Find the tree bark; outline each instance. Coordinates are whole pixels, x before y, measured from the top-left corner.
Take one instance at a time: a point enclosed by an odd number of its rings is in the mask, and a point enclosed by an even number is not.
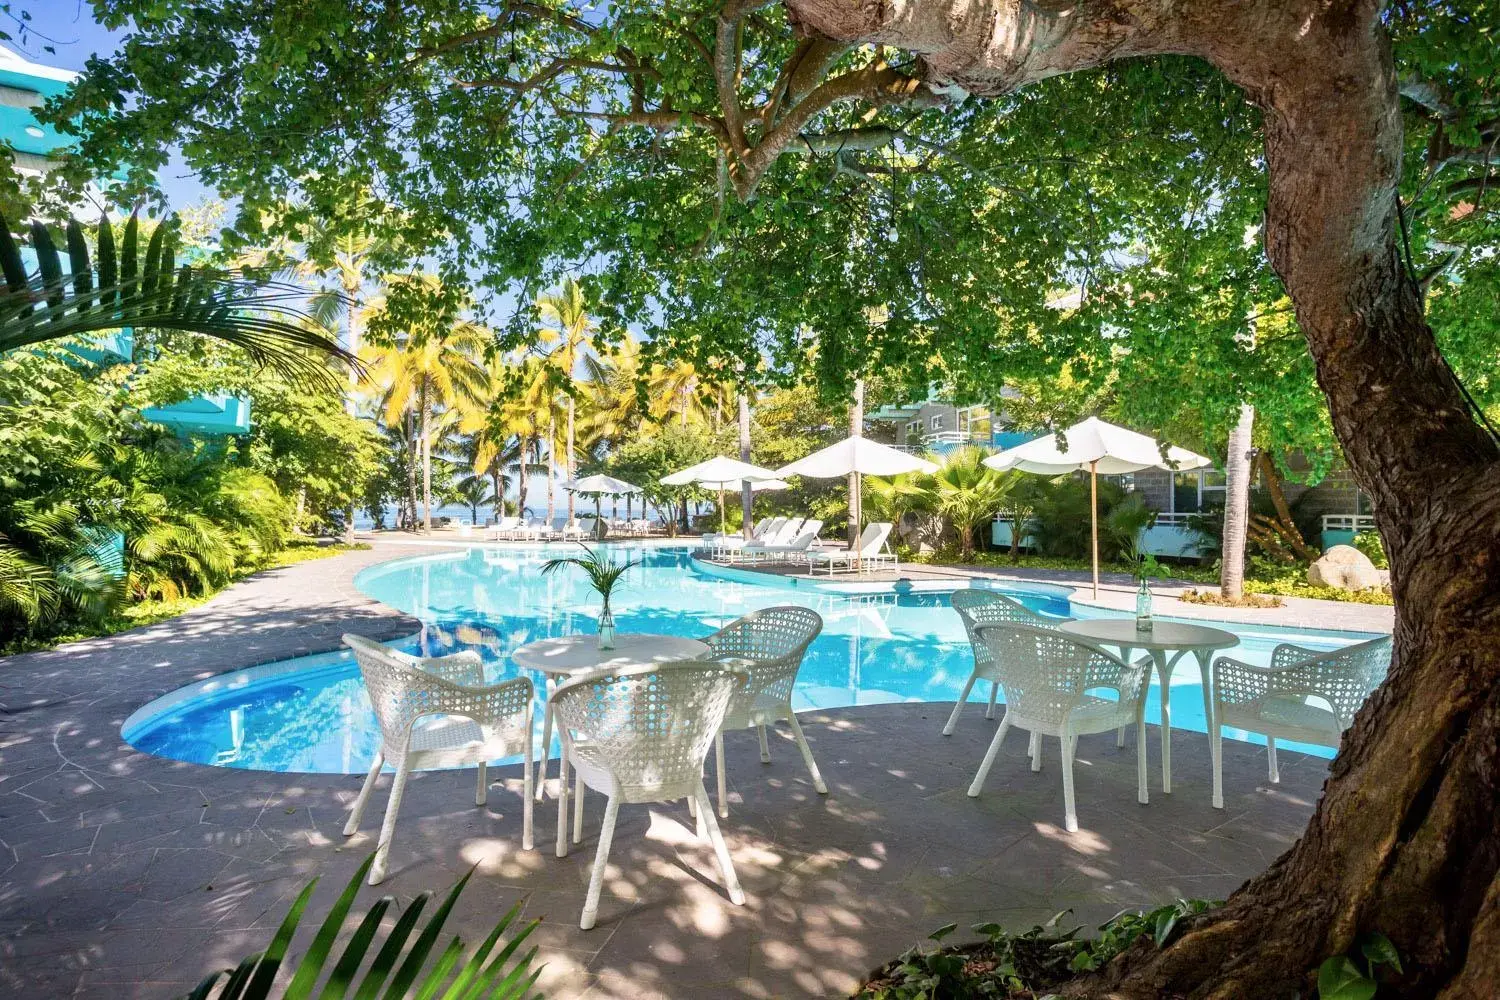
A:
[[[518,460],[518,499],[517,506],[518,516],[525,517],[529,482],[528,465],[528,453],[532,446],[532,438],[529,434],[521,436]]]
[[[1240,601],[1244,595],[1245,551],[1249,516],[1252,436],[1254,408],[1242,403],[1238,420],[1229,437],[1226,464],[1226,489],[1221,564],[1221,594],[1225,600]]]
[[[749,463],[751,459],[751,438],[750,405],[748,391],[743,391],[739,394],[738,403],[739,456],[741,461]],[[751,539],[753,531],[753,492],[749,482],[742,482],[741,491],[742,535],[747,540]]]
[[[417,467],[420,461],[420,443],[416,430],[416,415],[408,410],[406,415],[407,429],[407,497],[408,517],[406,522],[408,530],[415,531],[417,527],[418,495],[418,484]]]
[[[1078,0],[1069,4],[1013,3],[1006,0],[907,0],[859,5],[836,0],[785,0],[800,28],[849,42],[889,44],[917,52],[928,84],[947,93],[1004,94],[1034,80],[1127,57],[1171,53],[1201,56],[1221,69],[1263,112],[1269,187],[1264,231],[1267,254],[1291,298],[1353,475],[1374,501],[1376,520],[1391,564],[1397,617],[1389,678],[1355,717],[1305,834],[1291,850],[1160,951],[1146,939],[1102,972],[1068,987],[1073,995],[1133,997],[1278,997],[1310,994],[1319,962],[1351,950],[1359,934],[1377,930],[1389,936],[1403,959],[1404,974],[1383,973],[1390,996],[1491,997],[1500,976],[1500,453],[1476,422],[1424,316],[1418,287],[1402,266],[1397,216],[1402,139],[1394,65],[1374,0],[1177,0]]]
[[[566,448],[566,478],[571,483],[576,477],[575,428],[575,400],[570,392],[567,397]],[[575,514],[575,495],[572,490],[568,490],[567,507],[567,517],[569,522],[573,521]]]
[[[555,456],[555,445],[556,439],[555,416],[549,415],[547,442],[547,453],[546,518],[549,525],[553,522],[555,511],[555,473],[556,469]]]
[[[859,473],[855,472],[848,475],[849,514],[848,535],[849,545],[852,550],[857,546],[861,531],[861,482]],[[851,437],[862,437],[864,417],[864,379],[855,379],[853,397],[849,411],[849,432]]]
[[[350,355],[358,355],[361,339],[361,313],[358,297],[360,286],[356,281],[344,284],[344,291],[349,300],[346,316],[347,342],[346,347]],[[348,373],[348,384],[345,395],[345,411],[351,416],[355,416],[360,374],[357,368],[351,366]],[[355,515],[355,499],[351,499],[346,507],[343,541],[347,545],[353,545],[355,541],[354,519]]]
[[[427,384],[424,378],[420,393],[420,448],[422,463],[422,496],[424,533],[430,533],[432,529],[431,506],[431,471],[430,408],[428,404]]]

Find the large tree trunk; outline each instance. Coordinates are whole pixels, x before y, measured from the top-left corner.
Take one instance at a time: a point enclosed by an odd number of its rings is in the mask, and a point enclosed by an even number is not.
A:
[[[1228,440],[1226,467],[1226,488],[1221,561],[1221,594],[1226,600],[1239,601],[1244,597],[1245,553],[1249,514],[1252,434],[1254,417],[1254,408],[1245,403],[1240,409],[1239,418]]]
[[[431,461],[431,415],[428,399],[427,385],[424,379],[420,395],[420,447],[422,466],[422,485],[423,529],[426,534],[432,531]]]
[[[523,435],[520,441],[518,460],[518,493],[517,510],[518,516],[525,517],[529,482],[528,461],[528,454],[532,445],[532,440],[530,436]]]
[[[743,391],[739,394],[738,406],[739,459],[749,464],[751,458],[751,433],[750,410],[748,391]],[[753,492],[749,482],[742,482],[740,499],[742,519],[742,535],[747,541],[753,536]]]
[[[416,416],[409,410],[406,415],[407,429],[407,460],[406,464],[407,480],[407,493],[406,500],[408,517],[406,523],[408,530],[417,531],[418,491],[418,479],[417,468],[420,461],[420,444],[416,429]]]
[[[546,509],[546,518],[548,525],[552,523],[555,513],[555,481],[556,477],[555,446],[556,437],[555,416],[549,416],[547,443]]]
[[[854,42],[881,42],[915,50],[932,85],[983,95],[1004,94],[1031,81],[1129,56],[1175,53],[1198,55],[1218,66],[1263,110],[1269,185],[1265,227],[1266,251],[1290,295],[1353,475],[1374,501],[1376,521],[1391,563],[1397,617],[1389,678],[1356,716],[1303,838],[1215,913],[1194,919],[1177,940],[1159,951],[1146,939],[1100,974],[1071,988],[1078,995],[1268,997],[1307,994],[1319,962],[1350,950],[1360,933],[1379,930],[1394,942],[1406,970],[1388,989],[1399,996],[1492,997],[1500,975],[1500,456],[1496,443],[1475,422],[1426,322],[1416,283],[1403,269],[1398,245],[1396,201],[1403,139],[1394,68],[1377,3],[1316,0],[1140,0],[1079,0],[1066,4],[925,0],[859,5],[836,0],[786,0],[800,27]]]
[[[571,483],[576,477],[575,428],[575,402],[571,392],[567,397],[566,460],[566,478]],[[572,490],[568,490],[567,505],[567,515],[569,523],[573,521],[575,514],[575,495]]]
[[[344,285],[344,290],[349,299],[348,311],[346,315],[347,337],[346,347],[351,355],[358,355],[361,338],[361,308],[358,301],[360,286],[356,281]],[[348,373],[348,384],[345,395],[345,411],[352,416],[356,416],[360,373],[357,367],[351,366]],[[354,519],[355,515],[355,499],[351,498],[346,508],[343,541],[345,545],[353,545],[355,541]]]

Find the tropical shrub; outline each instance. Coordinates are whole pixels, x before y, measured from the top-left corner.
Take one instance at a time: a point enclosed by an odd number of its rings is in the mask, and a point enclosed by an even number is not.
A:
[[[1356,534],[1352,542],[1353,546],[1368,557],[1376,567],[1383,569],[1390,567],[1379,534],[1373,531],[1364,531]]]
[[[965,560],[973,556],[975,528],[983,523],[988,523],[1004,505],[1007,497],[1016,484],[1021,473],[996,471],[982,464],[987,453],[978,448],[964,447],[953,450],[930,479],[931,509],[945,518],[957,532],[961,557]]]

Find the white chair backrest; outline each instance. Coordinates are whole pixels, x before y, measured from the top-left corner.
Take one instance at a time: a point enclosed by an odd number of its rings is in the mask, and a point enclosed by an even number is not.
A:
[[[762,520],[754,529],[751,540],[758,541],[764,541],[784,525],[787,517],[781,516],[775,516],[770,518]]]
[[[654,801],[658,789],[681,795],[680,789],[694,787],[701,777],[704,759],[726,714],[734,692],[745,682],[747,672],[732,665],[708,662],[682,661],[591,673],[563,684],[550,700],[565,743],[587,742],[590,756],[603,761],[628,801]]]
[[[803,523],[803,518],[789,517],[773,532],[769,533],[762,543],[767,546],[789,544],[797,535]]]
[[[857,549],[861,555],[867,557],[879,554],[884,547],[893,525],[886,522],[876,522],[867,525],[858,542]]]
[[[799,550],[809,549],[816,540],[824,522],[816,519],[804,521],[796,537],[789,544],[791,548]]]
[[[987,647],[1004,689],[1008,710],[1014,710],[1019,717],[1058,727],[1083,699],[1086,691],[1108,684],[1108,678],[1116,677],[1123,664],[1116,658],[1097,648],[1075,640],[1056,630],[1017,623],[1000,623],[978,627],[977,632]]]

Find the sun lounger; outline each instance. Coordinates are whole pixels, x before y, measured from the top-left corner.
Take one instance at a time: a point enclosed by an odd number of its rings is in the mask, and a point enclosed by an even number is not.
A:
[[[854,549],[840,548],[811,550],[806,554],[811,576],[819,566],[827,567],[830,576],[839,568],[846,568],[850,571],[871,570],[883,565],[896,566],[897,557],[887,550],[887,543],[892,527],[891,523],[878,522],[867,525]]]
[[[795,537],[790,543],[758,546],[754,545],[746,545],[744,552],[754,561],[759,561],[764,558],[773,561],[797,562],[805,558],[817,538],[823,524],[821,520],[814,519],[803,522]]]

